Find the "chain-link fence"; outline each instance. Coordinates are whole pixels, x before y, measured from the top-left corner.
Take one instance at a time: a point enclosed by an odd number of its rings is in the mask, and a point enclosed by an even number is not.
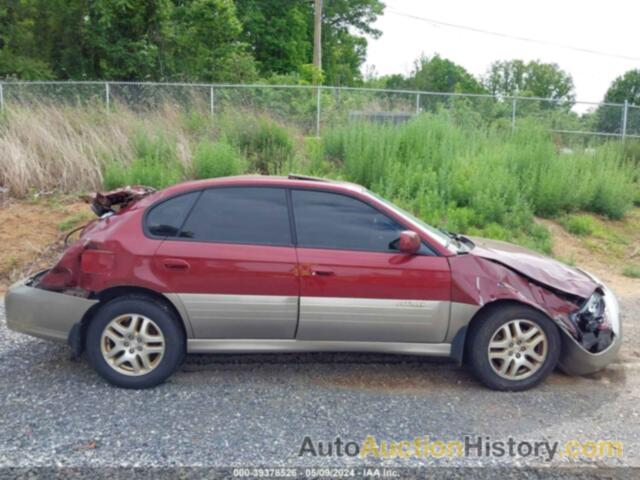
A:
[[[441,93],[417,91],[298,85],[252,85],[167,83],[103,82],[0,82],[0,110],[46,104],[103,108],[111,112],[123,107],[136,111],[162,108],[168,104],[189,110],[197,110],[214,117],[229,112],[245,112],[251,114],[265,114],[297,127],[306,134],[320,136],[324,129],[346,122],[362,120],[374,122],[402,123],[421,113],[448,110],[462,122],[481,124],[499,124],[515,130],[521,122],[534,121],[557,133],[588,138],[640,138],[640,106],[610,103],[572,102],[530,97],[497,97],[481,94]]]

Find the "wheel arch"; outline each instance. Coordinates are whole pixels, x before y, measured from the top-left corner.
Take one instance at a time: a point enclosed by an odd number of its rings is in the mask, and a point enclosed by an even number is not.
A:
[[[492,311],[509,306],[519,306],[529,308],[543,314],[557,326],[557,322],[544,310],[538,306],[530,303],[512,299],[498,299],[485,304],[473,315],[469,323],[459,329],[452,341],[450,358],[460,365],[464,363],[469,340],[473,337],[473,332],[486,316],[491,314]],[[558,327],[561,333],[564,333],[563,329]]]
[[[78,357],[83,353],[87,327],[91,320],[100,309],[110,301],[116,298],[125,296],[140,297],[147,299],[152,299],[157,302],[164,308],[168,310],[177,319],[186,339],[192,337],[192,332],[190,324],[184,308],[177,298],[172,296],[163,294],[151,289],[143,287],[130,285],[121,285],[108,288],[96,293],[92,294],[93,298],[99,301],[88,310],[80,321],[74,325],[69,334],[68,338],[68,342],[72,349],[72,353],[74,357]]]

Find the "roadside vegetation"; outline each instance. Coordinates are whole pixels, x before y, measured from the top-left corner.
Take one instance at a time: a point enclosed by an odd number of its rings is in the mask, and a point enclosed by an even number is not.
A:
[[[640,279],[640,266],[631,264],[625,267],[622,272],[624,276],[631,278],[633,278]]]
[[[572,144],[572,153],[567,155],[541,122],[522,120],[514,133],[507,124],[495,122],[489,126],[473,120],[474,116],[455,109],[425,113],[402,125],[361,122],[344,122],[324,126],[321,140],[304,136],[300,131],[263,114],[245,112],[221,113],[212,118],[196,109],[187,113],[171,106],[152,112],[136,113],[121,107],[107,114],[103,109],[43,106],[8,110],[0,120],[0,151],[4,151],[0,169],[0,183],[15,197],[24,197],[34,192],[79,192],[141,183],[160,188],[183,180],[248,173],[285,174],[291,171],[357,182],[403,206],[430,223],[452,231],[513,241],[548,253],[552,247],[547,229],[534,221],[534,216],[557,217],[567,230],[576,235],[593,235],[597,226],[590,217],[577,212],[592,212],[611,219],[621,219],[640,199],[637,148],[617,142],[603,143],[592,149]]]

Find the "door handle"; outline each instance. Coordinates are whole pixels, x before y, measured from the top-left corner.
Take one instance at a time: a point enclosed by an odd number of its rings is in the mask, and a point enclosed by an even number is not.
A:
[[[164,268],[171,270],[185,271],[190,269],[190,264],[184,260],[178,259],[164,259],[163,264]]]
[[[334,271],[330,269],[322,268],[324,269],[312,269],[311,274],[313,276],[329,276],[334,275]]]

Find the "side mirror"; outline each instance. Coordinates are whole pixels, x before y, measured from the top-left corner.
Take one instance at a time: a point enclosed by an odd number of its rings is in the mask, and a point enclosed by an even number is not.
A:
[[[411,254],[415,254],[420,248],[421,244],[421,240],[418,234],[412,231],[407,230],[400,233],[399,245],[399,249],[402,253]]]

